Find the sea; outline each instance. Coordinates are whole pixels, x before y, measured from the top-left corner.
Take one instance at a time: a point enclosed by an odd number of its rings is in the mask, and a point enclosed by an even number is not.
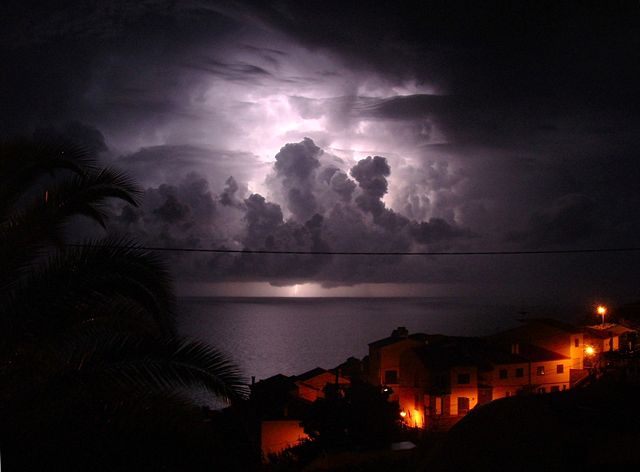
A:
[[[208,298],[199,297],[179,299],[179,333],[200,340],[228,354],[244,374],[248,381],[254,376],[256,381],[278,374],[297,375],[317,367],[333,368],[351,357],[361,358],[368,354],[368,343],[389,336],[395,327],[404,326],[411,332],[423,332],[433,334],[472,336],[487,335],[519,325],[519,319],[536,316],[552,316],[565,320],[569,311],[562,307],[526,307],[504,304],[495,304],[451,297],[423,298]]]

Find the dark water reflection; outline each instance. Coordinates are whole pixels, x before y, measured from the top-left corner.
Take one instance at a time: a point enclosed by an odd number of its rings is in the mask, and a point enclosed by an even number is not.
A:
[[[455,335],[483,335],[514,326],[523,315],[516,306],[493,306],[462,301],[450,298],[390,299],[328,299],[290,298],[284,299],[190,298],[180,300],[180,332],[214,345],[231,354],[248,377],[253,375],[260,379],[279,373],[289,375],[301,373],[317,366],[331,368],[352,356],[360,358],[367,354],[369,342],[385,337],[397,326],[405,326],[412,332],[419,331]]]

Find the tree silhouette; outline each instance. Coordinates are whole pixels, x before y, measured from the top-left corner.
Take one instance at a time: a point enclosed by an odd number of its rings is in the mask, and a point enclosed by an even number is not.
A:
[[[208,345],[179,337],[174,328],[175,298],[168,270],[161,258],[125,238],[108,237],[72,244],[68,240],[69,221],[81,215],[105,227],[111,198],[137,206],[142,193],[127,175],[110,168],[100,168],[87,149],[56,137],[45,140],[18,139],[0,144],[0,449],[4,464],[36,466],[51,465],[51,454],[60,454],[67,470],[90,467],[96,471],[97,450],[111,447],[101,441],[108,436],[119,451],[145,450],[141,443],[128,446],[121,432],[142,431],[144,422],[159,423],[149,415],[163,404],[167,411],[186,412],[194,408],[183,394],[195,386],[231,403],[246,396],[246,387],[240,372],[226,356]],[[136,470],[158,470],[157,454],[142,458]],[[114,461],[103,461],[104,470],[117,470]],[[84,451],[68,443],[75,441],[84,445]],[[148,430],[139,440],[153,436]],[[59,452],[73,450],[71,456]]]

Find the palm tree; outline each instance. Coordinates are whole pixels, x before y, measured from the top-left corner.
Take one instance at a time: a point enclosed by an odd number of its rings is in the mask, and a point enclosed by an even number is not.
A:
[[[52,438],[37,440],[36,425],[49,422],[50,436],[60,433],[60,419],[75,425],[74,438],[80,430],[86,438],[116,421],[135,429],[137,413],[151,411],[150,405],[164,405],[183,413],[193,407],[181,394],[193,387],[203,389],[224,400],[233,402],[245,398],[246,387],[238,370],[226,356],[210,346],[177,336],[174,325],[175,299],[169,274],[163,261],[131,240],[111,237],[71,244],[65,233],[69,222],[79,214],[104,227],[108,216],[108,201],[113,198],[136,206],[142,193],[127,175],[109,168],[100,168],[87,149],[60,139],[41,141],[20,139],[0,144],[0,372],[0,450],[6,464],[13,448],[18,452],[25,443],[51,444]],[[46,405],[44,411],[34,405]]]

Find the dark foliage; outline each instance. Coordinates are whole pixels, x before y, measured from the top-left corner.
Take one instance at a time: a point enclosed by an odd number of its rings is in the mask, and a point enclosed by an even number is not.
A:
[[[388,446],[399,425],[399,412],[397,403],[388,401],[389,393],[384,391],[381,387],[373,386],[362,381],[355,381],[348,387],[342,389],[330,384],[325,387],[325,399],[318,399],[313,405],[302,423],[306,433],[323,448],[327,450],[356,449],[370,449]]]
[[[136,206],[141,193],[128,176],[113,170],[99,168],[86,149],[50,137],[44,142],[22,139],[0,144],[0,451],[6,470],[186,470],[211,470],[222,465],[223,470],[247,470],[251,455],[234,453],[234,448],[248,449],[246,435],[230,416],[205,414],[187,399],[190,388],[200,388],[225,401],[235,401],[247,395],[244,380],[234,364],[223,354],[207,345],[178,337],[174,328],[175,298],[169,273],[163,261],[155,254],[140,248],[135,242],[119,237],[72,244],[65,239],[67,223],[77,216],[84,216],[104,227],[109,213],[108,200],[115,199]]]

